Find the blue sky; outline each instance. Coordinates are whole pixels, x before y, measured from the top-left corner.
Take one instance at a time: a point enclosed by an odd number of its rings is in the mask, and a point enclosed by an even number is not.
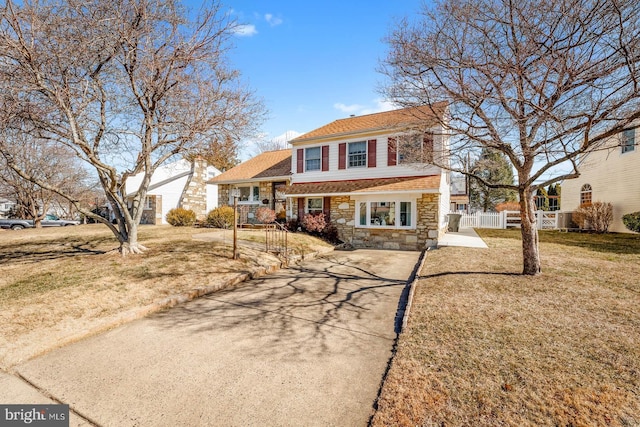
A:
[[[237,36],[230,57],[233,66],[241,71],[245,81],[264,102],[269,112],[269,117],[262,127],[266,139],[272,139],[291,131],[304,133],[330,122],[354,114],[359,115],[391,109],[390,105],[383,100],[377,90],[384,81],[383,75],[376,71],[387,50],[384,38],[401,18],[414,16],[421,10],[422,0],[363,1],[359,0],[289,1],[268,1],[226,0],[225,6],[231,9],[234,17],[246,27]],[[253,155],[250,146],[241,153],[243,158]]]

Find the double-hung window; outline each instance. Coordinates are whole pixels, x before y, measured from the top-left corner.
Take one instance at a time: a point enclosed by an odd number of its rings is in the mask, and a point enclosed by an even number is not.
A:
[[[321,147],[312,147],[305,149],[305,171],[316,171],[321,169]]]
[[[362,201],[357,204],[357,223],[359,227],[379,227],[402,228],[414,228],[414,202],[410,201],[392,200],[388,201]]]
[[[423,163],[428,163],[433,161],[433,152],[434,148],[433,141],[433,134],[429,133],[413,133],[411,134],[403,135],[399,138],[397,150],[398,152],[398,164]]]
[[[352,142],[348,144],[348,167],[366,167],[367,163],[367,143],[364,141],[360,141],[358,142]]]
[[[624,155],[624,153],[630,152],[635,150],[635,129],[629,129],[631,130],[625,130],[622,134],[621,147],[621,151]]]
[[[307,200],[306,209],[306,213],[311,214],[318,214],[323,212],[323,199],[324,198],[321,197],[317,198],[308,198]]]

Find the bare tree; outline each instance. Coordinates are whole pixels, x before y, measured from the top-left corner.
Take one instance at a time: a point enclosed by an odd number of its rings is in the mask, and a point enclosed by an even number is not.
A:
[[[226,54],[235,26],[216,1],[191,14],[177,0],[126,0],[102,1],[56,0],[13,2],[8,0],[0,12],[0,151],[6,157],[8,165],[21,176],[75,203],[73,195],[24,171],[13,161],[8,140],[24,133],[38,140],[69,147],[94,169],[117,220],[115,225],[77,205],[82,213],[106,224],[119,240],[121,254],[142,252],[145,248],[138,241],[138,226],[151,177],[155,169],[171,158],[196,152],[207,141],[225,140],[230,135],[237,140],[253,131],[262,115],[262,107],[239,82],[239,73],[226,65]],[[126,178],[139,172],[145,175],[132,201],[124,198],[123,187]]]
[[[88,172],[78,163],[78,159],[72,151],[65,147],[35,140],[25,135],[20,135],[4,142],[4,146],[11,150],[11,162],[18,168],[35,179],[66,190],[70,194],[74,195],[78,201],[82,193],[87,191]],[[16,201],[17,205],[15,214],[20,217],[34,220],[35,227],[40,227],[41,221],[49,211],[51,207],[60,203],[60,197],[55,193],[45,189],[33,182],[25,179],[13,170],[7,166],[7,160],[4,156],[0,156],[0,168],[4,171],[0,176],[0,187],[3,193]],[[10,148],[9,143],[13,144]]]
[[[256,154],[259,154],[270,151],[281,150],[290,148],[289,141],[295,138],[301,134],[295,131],[288,131],[283,134],[277,137],[270,139],[261,138],[255,141]]]
[[[607,138],[633,126],[633,121],[640,116],[640,92],[638,68],[640,58],[639,3],[628,0],[442,0],[432,8],[425,6],[416,22],[402,21],[388,38],[390,52],[382,67],[390,82],[383,91],[390,100],[405,106],[449,104],[448,113],[442,121],[451,134],[451,154],[463,158],[470,149],[477,154],[483,148],[494,149],[504,154],[515,170],[517,182],[512,185],[484,181],[481,175],[474,177],[489,187],[511,189],[518,192],[521,208],[524,274],[535,275],[541,271],[535,213],[534,196],[537,188],[578,175],[576,164],[578,157],[590,150],[599,149]],[[570,167],[570,172],[558,172],[558,166]]]

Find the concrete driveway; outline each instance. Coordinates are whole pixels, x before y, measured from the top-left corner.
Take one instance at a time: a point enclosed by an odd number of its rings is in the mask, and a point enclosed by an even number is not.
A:
[[[16,371],[46,394],[70,406],[79,415],[96,424],[107,426],[172,426],[321,425],[358,426],[367,424],[395,339],[394,321],[401,294],[420,255],[415,252],[360,250],[349,252],[337,252],[168,310],[57,350],[18,366]]]

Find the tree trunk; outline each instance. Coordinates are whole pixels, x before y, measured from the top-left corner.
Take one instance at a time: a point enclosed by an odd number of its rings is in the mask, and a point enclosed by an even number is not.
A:
[[[120,232],[118,237],[120,243],[119,252],[123,257],[129,254],[140,254],[144,252],[147,248],[138,242],[138,225],[134,222],[132,222],[120,227]]]
[[[535,205],[533,201],[533,194],[529,191],[520,190],[520,207],[522,244],[523,256],[523,275],[536,275],[541,273],[541,266],[539,250],[538,230],[537,226]]]

